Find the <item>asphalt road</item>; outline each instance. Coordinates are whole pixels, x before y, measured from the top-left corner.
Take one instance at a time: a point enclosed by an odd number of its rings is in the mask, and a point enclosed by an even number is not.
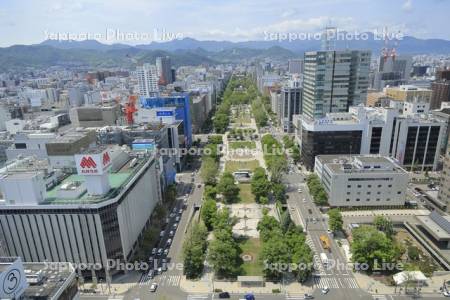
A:
[[[365,292],[366,287],[359,287],[351,271],[347,268],[346,264],[347,260],[342,254],[336,243],[333,239],[332,234],[328,232],[327,218],[324,216],[313,202],[305,183],[305,176],[294,167],[292,171],[284,177],[284,182],[288,187],[287,193],[289,197],[287,201],[289,211],[293,220],[299,222],[301,218],[303,222],[297,224],[302,224],[307,232],[307,242],[314,252],[314,258],[315,270],[310,284],[313,290],[318,291],[326,287],[331,291],[326,295],[318,295],[319,298],[326,297],[331,297],[339,299],[372,299],[371,295]],[[320,235],[327,235],[330,241],[330,250],[324,249],[320,240]],[[320,256],[324,252],[328,259],[328,264],[323,262]],[[297,191],[300,187],[301,192]]]
[[[164,235],[160,242],[159,246],[163,248],[166,247],[167,239],[171,238],[172,242],[167,257],[161,256],[156,256],[158,259],[157,267],[162,266],[161,258],[166,258],[167,262],[166,266],[167,270],[155,276],[151,279],[147,277],[148,273],[144,274],[138,284],[126,293],[124,299],[183,299],[187,299],[188,295],[179,288],[180,281],[183,274],[182,267],[182,251],[183,241],[195,208],[195,204],[200,204],[203,192],[203,185],[199,186],[200,182],[199,175],[196,171],[194,177],[191,171],[177,174],[178,188],[178,194],[175,212],[179,211],[184,205],[185,198],[186,204],[181,216],[177,212],[170,220],[166,227]],[[169,233],[173,228],[176,216],[180,216],[180,219],[174,236],[170,238]],[[157,292],[150,292],[150,287],[152,283],[158,284]]]

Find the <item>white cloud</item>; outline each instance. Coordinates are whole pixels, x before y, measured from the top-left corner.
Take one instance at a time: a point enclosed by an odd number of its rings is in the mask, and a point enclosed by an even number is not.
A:
[[[409,12],[413,10],[413,7],[412,0],[407,0],[403,3],[402,7],[402,11],[403,9],[405,12]]]

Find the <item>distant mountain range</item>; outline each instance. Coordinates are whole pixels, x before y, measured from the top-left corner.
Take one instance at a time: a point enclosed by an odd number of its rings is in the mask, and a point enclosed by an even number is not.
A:
[[[38,67],[46,67],[54,65],[73,66],[107,67],[120,66],[129,67],[146,62],[154,62],[156,57],[166,55],[171,56],[174,66],[187,65],[214,64],[228,62],[235,62],[258,58],[287,59],[295,57],[302,57],[304,51],[320,50],[321,40],[307,40],[279,41],[275,40],[238,42],[222,41],[201,41],[190,38],[160,43],[152,42],[152,43],[133,46],[122,44],[107,45],[94,40],[78,41],[62,41],[48,40],[36,45],[17,45],[4,48],[0,48],[0,70],[4,71],[31,66]],[[439,39],[421,39],[407,36],[396,43],[397,54],[450,54],[450,41]],[[385,44],[382,39],[375,39],[372,34],[368,34],[368,40],[361,40],[340,41],[336,42],[336,49],[364,49],[371,50],[374,55],[378,55]]]

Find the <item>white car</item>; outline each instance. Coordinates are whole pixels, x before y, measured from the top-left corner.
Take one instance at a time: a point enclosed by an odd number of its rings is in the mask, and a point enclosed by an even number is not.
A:
[[[154,282],[154,283],[151,284],[150,288],[150,292],[156,292],[156,290],[158,286],[158,284]]]
[[[329,288],[325,286],[325,287],[321,289],[322,294],[327,294],[328,293],[330,289]]]
[[[443,290],[443,296],[446,297],[450,297],[450,291],[445,290],[444,292]]]
[[[302,193],[302,189],[298,189],[298,192],[301,193]]]
[[[306,203],[306,198],[303,198],[302,202],[303,200],[303,203]]]

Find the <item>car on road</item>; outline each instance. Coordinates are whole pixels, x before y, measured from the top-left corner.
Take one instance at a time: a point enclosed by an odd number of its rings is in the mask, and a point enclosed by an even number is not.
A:
[[[299,188],[298,191],[298,193],[302,193],[302,189]]]
[[[223,292],[219,293],[219,298],[222,299],[226,299],[230,298],[230,294],[227,292]]]
[[[159,275],[162,274],[162,267],[159,267],[157,270],[157,274]]]
[[[171,245],[172,241],[172,239],[169,239],[166,241],[166,245],[169,246]]]
[[[176,222],[179,222],[180,221],[180,217],[178,215],[175,219]]]
[[[446,290],[443,291],[443,296],[446,297],[450,297],[450,291]]]
[[[174,223],[173,226],[174,230],[175,229],[178,227],[178,223]]]
[[[159,248],[157,252],[157,255],[161,255],[163,253],[163,249],[161,248]]]
[[[312,295],[305,293],[304,295],[304,299],[313,299],[314,297]]]
[[[164,229],[163,231],[160,232],[160,237],[163,237],[165,233]]]
[[[151,291],[149,292],[156,292],[158,285],[158,284],[154,282],[155,283],[152,283],[149,290]]]
[[[177,209],[175,206],[172,211],[173,214],[176,214],[177,210]]]
[[[156,254],[157,250],[156,248],[153,248],[151,254],[154,255]]]
[[[322,294],[326,294],[331,290],[329,288],[325,286],[325,287],[322,288],[321,291]]]
[[[174,235],[174,231],[170,231],[169,234],[170,237],[173,237]]]
[[[312,214],[312,209],[309,208],[308,211],[309,214]]]
[[[150,270],[147,276],[147,279],[153,279],[154,277],[154,270]]]
[[[169,250],[167,247],[164,251],[164,255],[167,256],[169,252]]]
[[[169,218],[173,218],[175,215],[175,213],[170,213]]]
[[[178,212],[178,214],[182,215],[181,214],[183,213],[183,209],[181,207]]]

